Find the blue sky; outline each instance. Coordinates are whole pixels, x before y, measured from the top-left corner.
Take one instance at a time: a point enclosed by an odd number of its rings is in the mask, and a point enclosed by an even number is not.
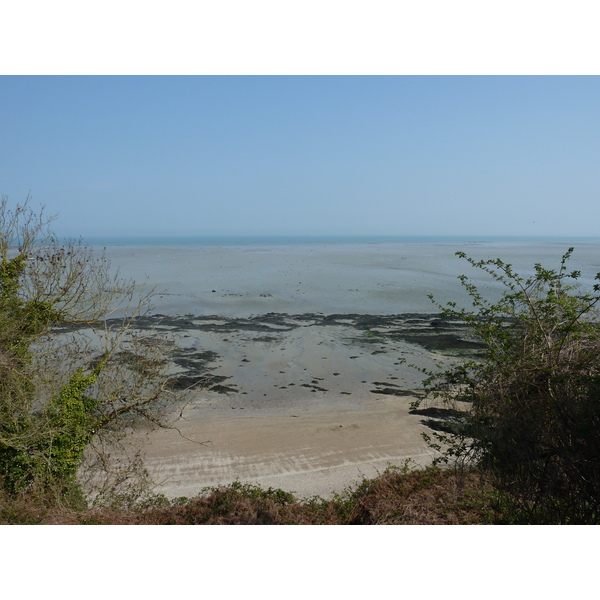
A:
[[[59,234],[88,237],[112,235],[455,235],[600,236],[600,77],[399,76],[288,76],[86,77],[2,76],[0,80],[0,192],[16,203],[32,192],[34,205],[44,204],[50,213],[59,215],[54,227]]]

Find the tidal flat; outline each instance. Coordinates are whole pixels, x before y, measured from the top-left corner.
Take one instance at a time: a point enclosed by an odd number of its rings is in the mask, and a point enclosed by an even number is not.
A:
[[[582,285],[590,285],[600,268],[600,244],[540,243],[442,243],[420,244],[293,245],[263,246],[109,246],[105,253],[121,274],[156,289],[153,310],[136,324],[139,328],[163,332],[175,341],[173,368],[175,386],[182,391],[194,385],[178,429],[144,432],[146,466],[158,485],[156,491],[171,497],[196,495],[204,488],[236,480],[289,490],[301,497],[339,493],[365,476],[371,476],[391,465],[400,466],[409,458],[413,464],[427,465],[433,456],[420,435],[432,424],[423,414],[410,413],[410,404],[422,391],[422,369],[436,369],[482,349],[461,322],[440,318],[439,309],[427,296],[431,293],[439,303],[469,301],[457,277],[466,273],[492,301],[500,296],[501,287],[454,254],[461,250],[476,259],[500,258],[522,272],[533,272],[534,263],[559,268],[560,258],[570,245],[576,245],[570,268],[582,270]]]

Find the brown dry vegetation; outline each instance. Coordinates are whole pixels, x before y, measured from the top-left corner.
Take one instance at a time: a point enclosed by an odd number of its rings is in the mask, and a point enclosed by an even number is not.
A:
[[[287,492],[238,483],[211,489],[195,498],[169,501],[160,496],[152,497],[134,508],[101,508],[76,510],[58,503],[48,496],[32,495],[0,498],[0,524],[99,524],[192,525],[196,524],[261,525],[303,524],[307,525],[476,524],[491,524],[503,522],[498,496],[480,471],[460,471],[430,467],[410,472],[391,469],[372,480],[365,480],[356,488],[329,500],[316,497],[302,502]]]

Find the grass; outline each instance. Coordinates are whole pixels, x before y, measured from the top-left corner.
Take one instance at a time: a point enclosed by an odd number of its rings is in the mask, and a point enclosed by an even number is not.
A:
[[[77,510],[63,505],[53,497],[31,494],[14,497],[0,496],[0,524],[76,524],[211,525],[287,525],[296,524],[311,525],[484,524],[505,523],[498,496],[482,472],[475,470],[461,472],[453,470],[430,467],[424,469],[411,471],[390,468],[374,479],[365,479],[358,486],[330,499],[315,497],[303,501],[282,490],[235,482],[227,486],[206,489],[198,497],[169,500],[162,496],[156,496],[137,506],[117,509],[105,507]]]

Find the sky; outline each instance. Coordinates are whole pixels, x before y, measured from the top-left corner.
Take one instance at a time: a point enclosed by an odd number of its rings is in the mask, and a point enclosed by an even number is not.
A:
[[[44,204],[48,213],[57,214],[56,232],[69,236],[346,235],[459,235],[593,236],[600,234],[600,77],[588,76],[1,76],[0,81],[0,192],[12,202],[22,201],[31,191],[34,206]]]

